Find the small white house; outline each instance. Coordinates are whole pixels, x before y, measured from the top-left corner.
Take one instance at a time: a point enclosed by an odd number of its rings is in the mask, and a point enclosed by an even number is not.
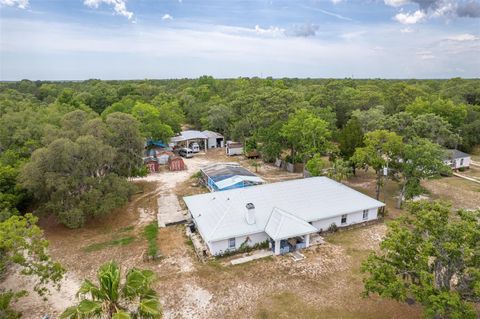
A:
[[[197,228],[212,255],[220,255],[226,252],[237,250],[244,245],[251,246],[267,241],[275,254],[281,254],[308,247],[310,243],[310,234],[326,230],[334,224],[338,227],[343,227],[377,219],[378,211],[384,204],[368,196],[326,177],[314,177],[306,179],[300,179],[192,196],[184,197],[185,202]]]
[[[226,154],[227,156],[242,155],[243,153],[243,144],[238,142],[228,141],[227,140],[226,147]]]
[[[469,154],[460,151],[455,149],[451,149],[447,151],[448,153],[448,157],[444,160],[445,164],[449,166],[454,170],[456,170],[462,168],[469,168],[471,160],[471,158]]]
[[[223,148],[224,146],[224,137],[220,134],[216,132],[206,130],[201,132],[208,138],[208,148]]]

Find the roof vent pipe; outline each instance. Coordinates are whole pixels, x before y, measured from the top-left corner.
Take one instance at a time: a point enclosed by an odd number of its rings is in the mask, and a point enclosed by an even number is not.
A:
[[[247,224],[251,225],[255,224],[256,220],[255,219],[255,207],[253,203],[247,203],[246,206],[247,211],[246,212],[246,220]]]

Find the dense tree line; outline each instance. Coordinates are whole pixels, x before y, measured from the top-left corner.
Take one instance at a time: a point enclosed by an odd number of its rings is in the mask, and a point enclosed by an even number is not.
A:
[[[382,130],[394,133],[405,143],[416,144],[420,138],[450,149],[456,147],[467,152],[480,142],[480,81],[463,79],[431,80],[276,79],[244,78],[220,80],[207,76],[196,79],[128,81],[36,82],[26,80],[0,83],[0,219],[4,220],[11,215],[40,204],[44,211],[56,213],[60,221],[72,227],[81,226],[88,217],[100,215],[123,203],[132,192],[124,177],[141,174],[141,152],[145,139],[166,140],[181,130],[183,123],[195,128],[218,131],[230,139],[244,141],[252,139],[265,161],[273,161],[281,155],[289,161],[306,163],[317,154],[330,156],[334,159],[340,156],[346,161],[335,167],[350,165],[354,174],[357,166],[371,166],[356,153],[356,161],[351,160],[357,149],[365,146],[364,135]],[[409,180],[405,193],[412,194]],[[379,176],[381,163],[375,163]],[[96,198],[109,199],[97,204]]]

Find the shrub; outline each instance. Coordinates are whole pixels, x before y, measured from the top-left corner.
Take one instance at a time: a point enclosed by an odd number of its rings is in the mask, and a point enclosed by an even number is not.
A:
[[[133,169],[132,176],[141,177],[147,176],[149,172],[148,168],[145,166],[141,166],[141,167]]]
[[[245,253],[261,249],[267,249],[269,246],[269,241],[267,240],[264,241],[251,246],[248,245],[248,239],[247,239],[240,245],[239,249],[233,250],[227,250],[220,254],[219,254],[215,256],[219,258],[228,257],[234,255],[238,253]]]
[[[338,226],[334,223],[333,223],[329,226],[328,231],[333,232],[337,232],[338,230]]]
[[[246,139],[245,143],[245,147],[244,149],[245,153],[249,153],[256,150],[257,148],[257,143],[254,137]]]
[[[299,155],[297,154],[292,157],[291,155],[287,155],[285,158],[285,161],[289,163],[295,164],[296,163],[301,163],[303,162],[303,158]]]
[[[327,164],[320,154],[316,154],[306,163],[305,167],[308,172],[313,176],[318,176],[322,175],[324,169],[327,165]]]
[[[193,179],[196,178],[201,178],[202,176],[201,171],[197,171],[196,173],[192,174],[191,178]]]
[[[378,212],[378,216],[382,218],[386,217],[389,213],[387,208],[385,206],[384,208],[379,210]]]

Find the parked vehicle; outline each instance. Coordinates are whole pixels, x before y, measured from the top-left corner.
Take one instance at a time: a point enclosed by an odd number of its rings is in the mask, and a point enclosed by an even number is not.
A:
[[[193,153],[194,153],[192,149],[188,148],[183,148],[179,150],[179,155],[185,158],[189,158],[193,157]]]
[[[198,153],[200,150],[199,144],[195,142],[194,142],[189,145],[189,146],[192,151],[194,152],[192,153]]]

